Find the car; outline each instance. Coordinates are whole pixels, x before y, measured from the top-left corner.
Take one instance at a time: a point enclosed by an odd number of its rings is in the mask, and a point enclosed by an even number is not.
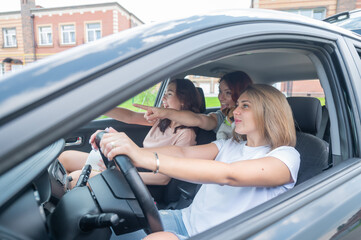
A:
[[[63,166],[57,159],[61,152],[69,149],[85,151],[91,150],[88,139],[97,130],[111,126],[128,134],[139,146],[149,128],[121,123],[109,118],[99,118],[102,114],[125,102],[148,89],[155,91],[153,106],[159,106],[167,83],[173,78],[190,78],[203,89],[207,98],[216,95],[217,79],[224,74],[234,71],[244,71],[257,83],[269,84],[278,88],[287,96],[295,117],[297,130],[297,149],[301,156],[301,165],[297,185],[292,189],[215,227],[191,237],[196,239],[357,239],[361,234],[361,163],[360,159],[361,149],[361,39],[356,35],[328,23],[277,11],[253,9],[245,9],[209,13],[136,27],[66,51],[36,62],[0,80],[0,201],[0,237],[6,239],[109,239],[112,231],[117,235],[143,228],[150,232],[162,230],[157,208],[175,208],[190,204],[196,188],[178,183],[167,192],[163,187],[145,187],[133,166],[124,160],[115,160],[122,173],[115,168],[110,168],[89,180],[89,184],[69,190],[67,186],[69,180]],[[214,133],[202,130],[197,137],[198,144],[214,141]],[[215,111],[217,107],[206,107],[205,113]]]
[[[359,34],[361,34],[361,9],[357,9],[355,10],[338,13],[323,20],[324,21],[335,25],[349,30],[355,32]]]

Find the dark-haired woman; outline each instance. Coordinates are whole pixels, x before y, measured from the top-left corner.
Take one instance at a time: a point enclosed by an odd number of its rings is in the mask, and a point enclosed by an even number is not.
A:
[[[147,121],[144,117],[144,113],[135,112],[122,108],[118,107],[106,113],[105,115],[115,119],[126,123],[133,124],[152,126],[151,130],[148,133],[143,142],[143,147],[147,148],[154,147],[158,147],[171,145],[180,146],[191,146],[196,144],[196,136],[195,129],[183,126],[177,122],[166,119],[158,120],[154,122]],[[174,79],[169,83],[162,100],[164,108],[180,110],[187,110],[195,113],[199,113],[201,102],[199,94],[193,83],[189,80],[185,79]],[[86,164],[92,165],[92,170],[91,177],[104,170],[99,152],[92,150],[90,154],[78,151],[65,151],[60,155],[59,160],[63,165],[73,179],[71,183],[72,188],[75,184],[81,172],[82,167]],[[162,174],[155,175],[152,173],[145,173],[141,173],[144,182],[148,185],[167,185],[171,178]],[[116,132],[114,129],[110,128],[108,132]]]

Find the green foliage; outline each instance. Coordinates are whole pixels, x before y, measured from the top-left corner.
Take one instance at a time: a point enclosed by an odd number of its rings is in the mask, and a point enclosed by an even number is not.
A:
[[[126,108],[128,109],[137,112],[144,112],[145,110],[140,109],[133,106],[134,105],[131,104],[136,103],[149,106],[154,106],[158,90],[157,85],[154,85],[154,86],[145,91],[126,101],[119,105],[117,106],[120,107]],[[109,117],[103,115],[97,118],[98,119],[104,119]]]
[[[219,107],[220,105],[220,101],[219,103],[218,97],[205,97],[206,105],[207,108],[214,107]]]
[[[320,99],[321,105],[322,106],[326,105],[325,104],[325,98],[323,97],[318,97],[319,101]]]
[[[158,90],[157,85],[154,85],[154,86],[143,92],[139,94],[131,99],[132,103],[136,103],[149,106],[154,106],[154,105],[156,98]]]

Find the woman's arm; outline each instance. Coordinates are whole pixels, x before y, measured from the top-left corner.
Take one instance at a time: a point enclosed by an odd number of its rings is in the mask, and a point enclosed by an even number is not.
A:
[[[105,115],[112,118],[117,120],[123,122],[130,124],[136,124],[149,126],[154,124],[149,122],[144,118],[144,113],[136,112],[124,108],[118,107],[117,107],[104,114]]]
[[[152,172],[139,172],[139,174],[141,177],[143,181],[146,185],[166,185],[170,182],[171,178],[168,176],[160,173],[156,174],[155,174]]]
[[[277,186],[292,182],[291,174],[287,166],[280,160],[274,157],[266,157],[257,159],[240,161],[230,163],[226,163],[215,161],[205,161],[204,159],[213,160],[218,153],[218,147],[213,143],[205,145],[189,147],[171,147],[152,149],[142,149],[137,146],[123,133],[117,134],[105,134],[101,143],[105,155],[110,159],[119,154],[126,154],[131,158],[135,166],[145,168],[154,171],[157,169],[157,162],[154,152],[158,152],[159,164],[159,172],[173,178],[200,183],[214,183],[222,185],[241,186]],[[112,142],[116,147],[112,148]]]
[[[213,114],[206,115],[204,114],[198,114],[191,111],[185,110],[178,110],[166,108],[160,108],[141,105],[137,104],[133,104],[134,106],[142,109],[147,110],[145,117],[148,121],[154,121],[154,120],[167,118],[171,120],[179,123],[182,125],[192,127],[199,127],[206,130],[214,130],[217,126],[217,117]]]
[[[178,158],[162,154],[158,154],[159,160],[159,172],[174,178],[197,183],[214,183],[222,185],[239,186],[277,186],[292,182],[291,174],[287,166],[280,160],[274,157],[266,157],[258,159],[248,160],[231,163],[226,163],[215,161],[205,161],[201,159],[187,158]],[[152,170],[156,170],[156,162],[154,154],[148,151],[141,151],[134,161],[136,165],[141,164],[138,166]]]

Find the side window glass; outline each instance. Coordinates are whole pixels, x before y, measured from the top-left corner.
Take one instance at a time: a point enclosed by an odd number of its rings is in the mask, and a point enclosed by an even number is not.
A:
[[[206,108],[219,107],[220,105],[218,98],[218,92],[219,82],[220,78],[209,77],[205,76],[191,75],[187,75],[189,76],[184,77],[190,80],[194,83],[196,87],[200,87],[203,91],[205,96]]]
[[[154,106],[156,100],[157,94],[161,85],[161,82],[157,84],[146,90],[131,98],[119,105],[118,106],[118,107],[122,107],[136,112],[144,112],[145,110],[140,109],[133,106],[134,105],[131,104],[136,103],[149,106]],[[101,119],[108,118],[108,117],[103,115],[96,119]]]
[[[315,79],[313,80],[292,81],[280,82],[275,84],[274,86],[278,89],[287,97],[293,97],[297,96],[312,97],[318,98],[320,101],[322,106],[326,105],[325,104],[325,95],[322,87],[319,80]]]

